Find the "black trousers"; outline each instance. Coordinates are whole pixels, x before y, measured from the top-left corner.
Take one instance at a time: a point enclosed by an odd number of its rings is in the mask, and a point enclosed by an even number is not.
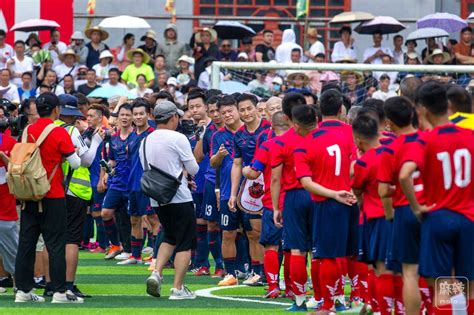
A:
[[[51,279],[51,285],[54,292],[65,292],[65,277],[66,269],[65,252],[66,238],[67,216],[65,198],[46,198],[41,201],[43,212],[39,213],[38,202],[26,202],[25,208],[21,214],[19,244],[16,260],[16,273],[15,275],[17,288],[25,292],[32,290],[34,285],[34,269],[36,249],[36,245],[39,235],[42,233],[49,256],[49,268]]]

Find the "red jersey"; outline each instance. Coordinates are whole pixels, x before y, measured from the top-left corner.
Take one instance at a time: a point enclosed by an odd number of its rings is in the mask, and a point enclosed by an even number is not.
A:
[[[383,147],[379,147],[368,150],[360,159],[356,160],[354,167],[354,174],[351,183],[352,188],[359,190],[363,192],[363,199],[362,208],[368,220],[376,218],[384,217],[384,212],[383,205],[378,193],[378,188],[377,173],[379,168],[380,156],[383,151]]]
[[[302,186],[296,176],[295,169],[294,153],[293,152],[296,146],[302,142],[305,138],[299,135],[295,132],[294,128],[290,128],[286,133],[282,135],[275,138],[275,144],[274,149],[271,155],[271,164],[272,168],[278,167],[279,165],[283,164],[282,176],[281,181],[281,191],[284,192],[294,189],[301,189]]]
[[[346,135],[336,130],[321,129],[317,129],[306,137],[304,142],[298,144],[298,147],[294,150],[295,156],[295,167],[297,178],[307,177],[311,177],[313,181],[329,189],[336,190],[350,190],[350,172],[351,154],[353,142],[348,139]],[[323,197],[311,194],[314,201],[323,201],[327,199]]]
[[[319,128],[323,129],[332,130],[336,130],[340,132],[344,135],[345,139],[346,137],[351,144],[352,142],[351,151],[351,156],[352,160],[358,159],[357,158],[357,148],[354,142],[352,127],[351,125],[345,123],[338,120],[324,120],[319,124]]]
[[[406,152],[405,161],[414,161],[420,170],[422,175],[424,186],[424,194],[427,205],[437,204],[433,211],[440,209],[448,209],[462,214],[474,222],[474,184],[472,181],[472,171],[474,167],[474,135],[473,131],[449,124],[450,125],[438,126],[431,131],[423,135],[417,140],[417,144],[410,152]]]
[[[275,147],[275,138],[271,138],[271,139],[264,142],[259,145],[255,154],[254,159],[252,163],[252,168],[263,173],[264,181],[264,188],[265,192],[262,200],[264,207],[270,209],[268,210],[273,210],[273,207],[271,195],[271,183],[272,169],[270,164],[271,162],[271,153]],[[284,192],[281,192],[279,200],[279,209],[282,210],[283,208]]]
[[[16,201],[14,196],[10,192],[8,186],[6,182],[6,170],[7,166],[0,158],[0,198],[2,206],[0,210],[0,220],[5,221],[14,221],[18,220],[18,215],[16,209]],[[17,141],[6,133],[0,133],[0,151],[5,153],[8,156],[10,156],[10,152],[13,148]]]
[[[75,151],[71,138],[67,131],[63,128],[54,128],[41,145],[40,148],[40,154],[43,165],[49,178],[54,168],[59,165],[55,174],[51,182],[51,190],[46,194],[45,198],[64,198],[65,196],[63,182],[63,174],[61,165],[63,157],[67,157],[73,154]],[[40,135],[47,125],[48,125],[54,122],[48,118],[39,118],[36,123],[33,124],[28,127],[28,142],[34,142],[34,139],[38,139]]]

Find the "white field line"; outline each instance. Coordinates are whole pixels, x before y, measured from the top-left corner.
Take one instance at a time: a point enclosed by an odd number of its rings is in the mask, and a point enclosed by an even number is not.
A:
[[[267,301],[257,300],[245,298],[241,298],[225,296],[221,296],[213,295],[212,292],[222,290],[233,288],[242,287],[247,287],[243,285],[238,285],[240,286],[220,287],[215,287],[206,289],[202,289],[195,291],[195,294],[200,297],[203,297],[224,300],[233,301],[250,302],[255,303],[266,304],[286,306],[291,306],[291,303],[287,303],[274,301]]]

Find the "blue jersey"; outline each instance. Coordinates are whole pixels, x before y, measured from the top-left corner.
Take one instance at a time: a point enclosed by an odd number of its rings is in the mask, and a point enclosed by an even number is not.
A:
[[[129,150],[129,142],[131,133],[125,140],[122,140],[119,132],[116,133],[111,136],[110,144],[109,159],[115,161],[116,163],[114,174],[113,176],[109,176],[108,183],[108,188],[120,191],[129,191],[127,186],[129,178],[130,173]]]
[[[216,170],[210,166],[211,144],[212,138],[215,133],[217,130],[216,126],[212,121],[207,127],[203,136],[203,144],[202,142],[203,153],[205,157],[208,161],[207,168],[205,174],[205,180],[206,180],[214,184],[215,184],[216,178]]]
[[[244,125],[236,132],[234,141],[233,156],[235,158],[242,158],[243,167],[250,165],[253,159],[256,148],[257,136],[263,131],[271,127],[271,123],[266,120],[261,120],[259,127],[253,132],[248,131],[245,125]]]
[[[136,130],[130,134],[129,138],[128,149],[128,155],[130,166],[130,171],[128,183],[128,191],[133,192],[141,191],[141,186],[140,181],[143,174],[143,169],[140,161],[139,154],[139,150],[142,140],[155,130],[151,127],[150,127],[139,135]]]
[[[148,120],[148,124],[151,128],[156,129],[157,125],[156,127],[156,122],[154,120],[150,119]]]
[[[221,200],[226,200],[230,199],[231,191],[231,173],[233,162],[233,156],[230,154],[224,157],[220,166],[220,192]],[[225,148],[229,153],[232,152],[234,145],[234,136],[235,134],[231,131],[224,127],[215,132],[212,138],[211,147],[211,152],[213,157],[219,151],[219,147],[224,143]]]
[[[196,185],[196,189],[191,192],[194,193],[204,193],[205,175],[206,168],[209,163],[209,160],[204,159],[204,160],[199,163],[198,162],[199,167],[199,171],[198,172],[193,178]],[[191,136],[187,136],[188,140],[190,143],[193,154],[197,143],[197,140],[195,135],[189,135]]]
[[[100,177],[100,173],[101,169],[100,162],[103,158],[104,142],[102,142],[97,149],[97,151],[93,161],[89,168],[90,174],[91,186],[93,187],[97,187]]]

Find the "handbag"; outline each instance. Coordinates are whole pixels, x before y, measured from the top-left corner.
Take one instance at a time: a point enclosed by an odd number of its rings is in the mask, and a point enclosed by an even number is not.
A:
[[[145,167],[141,181],[141,188],[144,194],[158,202],[159,205],[163,205],[169,203],[173,199],[177,192],[181,184],[183,173],[181,172],[180,176],[177,178],[153,165],[149,164],[148,163],[146,155],[146,142],[147,138],[144,139],[143,146],[143,154]]]

